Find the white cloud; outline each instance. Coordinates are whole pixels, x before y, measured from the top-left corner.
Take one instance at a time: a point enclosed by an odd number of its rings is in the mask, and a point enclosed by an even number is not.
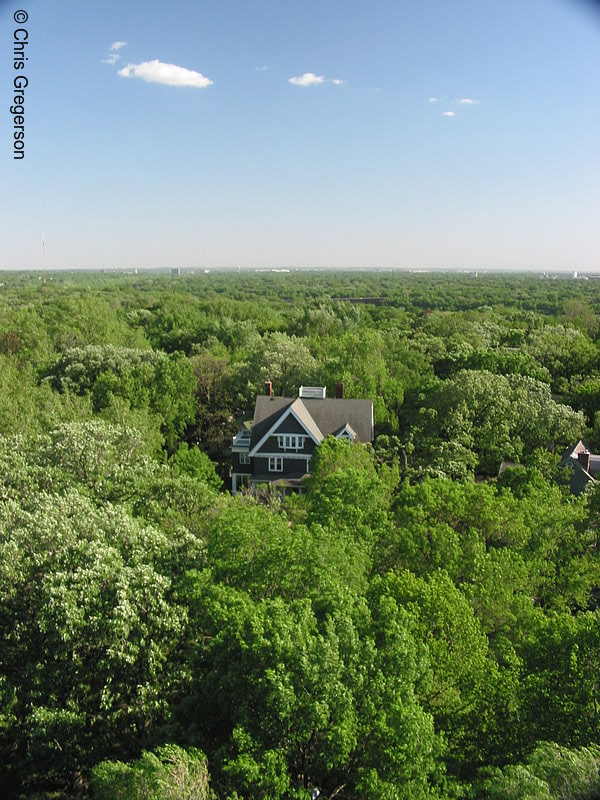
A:
[[[306,87],[307,86],[322,84],[325,80],[324,76],[318,76],[311,72],[308,72],[298,77],[293,77],[289,78],[289,82],[294,85]]]
[[[438,102],[438,98],[436,97],[429,97],[428,100],[429,103],[434,103]]]
[[[150,83],[156,83],[174,86],[182,86],[200,88],[204,88],[213,84],[213,81],[198,72],[175,65],[165,63],[155,60],[138,64],[129,64],[118,72],[119,76],[130,78],[139,78]]]
[[[345,80],[339,79],[333,79],[332,78],[331,83],[337,86],[342,85],[343,85],[347,82]]]
[[[463,98],[458,101],[458,102],[463,105],[475,105],[479,102],[470,98]]]
[[[121,57],[117,52],[128,44],[124,41],[115,41],[110,45],[109,50],[109,54],[107,58],[103,59],[103,63],[110,64],[108,65],[114,66]]]
[[[453,117],[455,116],[455,112],[453,111],[445,111],[444,113],[443,111],[443,116],[449,117]]]
[[[269,67],[265,65],[261,65],[263,66],[259,66],[255,67],[255,71],[260,72],[268,71],[269,69]]]

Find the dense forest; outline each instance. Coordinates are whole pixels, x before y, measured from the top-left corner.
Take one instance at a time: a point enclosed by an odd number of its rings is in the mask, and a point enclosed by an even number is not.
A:
[[[600,453],[600,281],[527,275],[300,271],[191,274],[1,273],[0,295],[0,793],[9,798],[288,800],[555,799],[591,800],[600,796],[600,489],[593,483],[576,496],[560,456],[580,440]],[[346,396],[374,400],[375,440],[371,446],[328,438],[315,451],[306,493],[282,500],[275,491],[229,495],[230,444],[242,421],[249,420],[267,378],[278,395],[296,396],[300,384],[333,387],[342,380]]]

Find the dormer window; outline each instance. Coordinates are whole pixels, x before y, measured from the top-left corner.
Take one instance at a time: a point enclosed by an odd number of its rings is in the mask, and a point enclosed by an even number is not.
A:
[[[347,422],[344,426],[335,433],[336,438],[342,439],[346,439],[353,442],[357,439],[357,434]]]
[[[290,434],[279,434],[277,438],[278,447],[286,451],[292,450],[296,451],[304,449],[304,442],[306,437],[304,435]]]

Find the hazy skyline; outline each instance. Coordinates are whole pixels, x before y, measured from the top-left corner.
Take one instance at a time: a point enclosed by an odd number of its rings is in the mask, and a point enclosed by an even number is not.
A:
[[[594,3],[581,0],[449,0],[350,2],[206,2],[120,3],[107,0],[0,1],[4,57],[0,66],[3,119],[0,158],[0,269],[41,268],[43,228],[47,268],[246,267],[364,267],[573,270],[600,270],[600,15]],[[13,159],[15,93],[23,97],[24,158]],[[26,76],[26,88],[15,89],[16,76]],[[14,21],[18,9],[29,15],[25,22]],[[14,69],[19,55],[27,59],[21,69]]]

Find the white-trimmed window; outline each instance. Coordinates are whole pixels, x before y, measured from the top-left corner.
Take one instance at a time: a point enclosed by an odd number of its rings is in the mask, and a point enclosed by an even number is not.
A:
[[[291,450],[297,451],[304,448],[304,442],[306,437],[302,435],[292,434],[282,434],[277,436],[278,447],[286,451]]]
[[[268,459],[268,472],[283,472],[283,458],[279,456],[270,456]]]
[[[240,452],[239,455],[239,461],[240,465],[249,465],[250,463],[250,457],[248,453],[244,452]]]

